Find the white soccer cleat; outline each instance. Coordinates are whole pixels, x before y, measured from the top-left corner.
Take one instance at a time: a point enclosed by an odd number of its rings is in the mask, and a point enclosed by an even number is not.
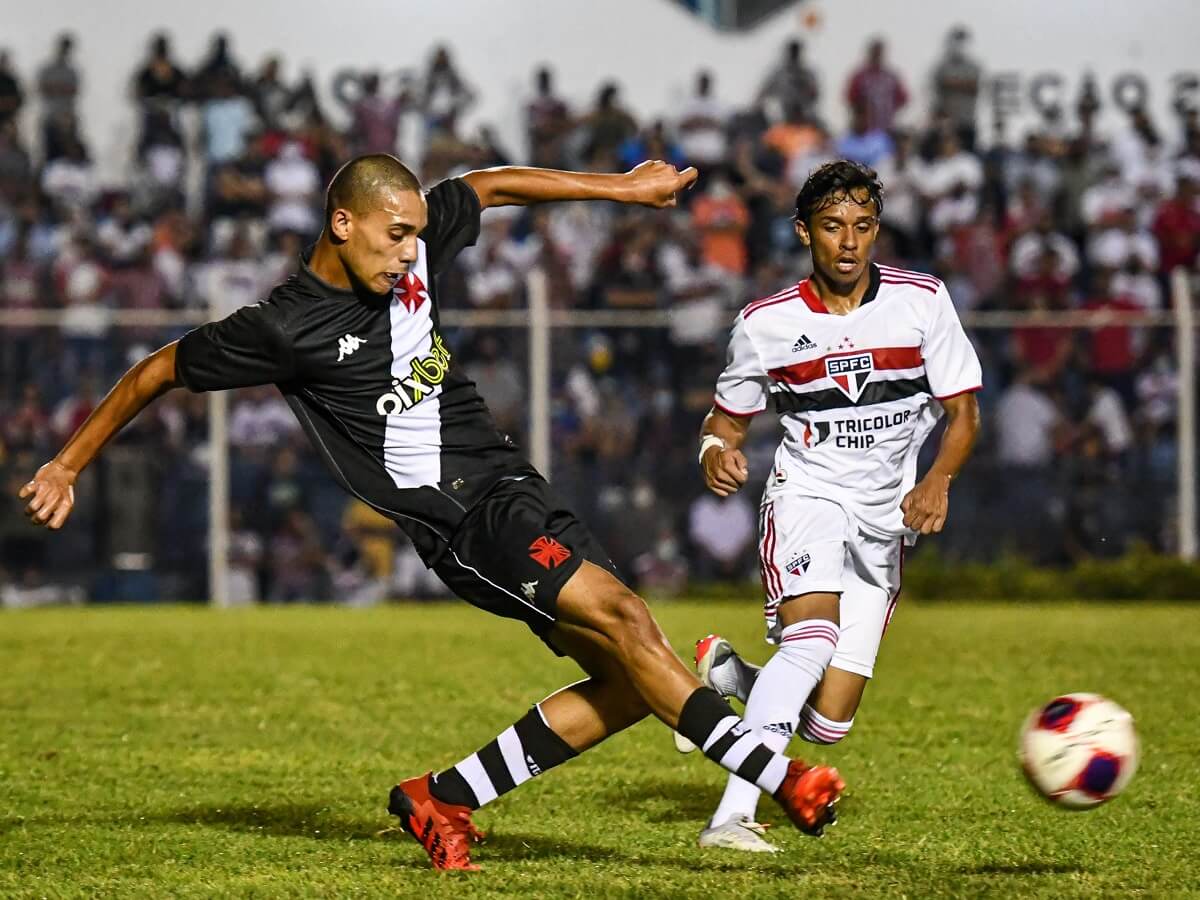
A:
[[[763,836],[768,826],[754,822],[748,818],[730,819],[720,825],[707,828],[701,832],[698,843],[701,848],[718,848],[757,853],[779,853],[781,849],[765,840]]]
[[[742,674],[739,670],[737,654],[727,640],[718,635],[710,634],[696,642],[695,663],[698,677],[703,684],[724,697],[735,697],[744,701],[750,687],[742,684]],[[682,753],[690,753],[698,748],[693,742],[676,732],[674,738],[676,749]]]

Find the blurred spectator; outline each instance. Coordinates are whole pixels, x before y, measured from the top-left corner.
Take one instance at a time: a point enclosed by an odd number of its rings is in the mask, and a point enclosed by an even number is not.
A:
[[[96,242],[107,264],[113,268],[123,268],[144,264],[148,259],[153,233],[151,227],[135,215],[128,195],[118,194],[113,197],[110,212],[97,229]]]
[[[557,95],[554,88],[552,71],[547,67],[540,67],[535,74],[536,94],[526,107],[526,129],[532,166],[563,168],[567,165],[564,143],[573,125],[569,108],[565,101]]]
[[[5,49],[0,49],[0,127],[16,118],[24,102],[24,93],[19,79],[13,68],[9,52]]]
[[[1156,213],[1152,229],[1159,242],[1161,271],[1168,275],[1175,267],[1195,268],[1200,254],[1200,205],[1197,188],[1200,183],[1191,173],[1182,172],[1174,196],[1160,205]]]
[[[1134,342],[1133,328],[1128,324],[1095,324],[1089,328],[1089,347],[1087,357],[1089,369],[1098,380],[1116,390],[1131,409],[1135,400],[1135,368],[1138,360]],[[1085,310],[1123,314],[1134,314],[1141,311],[1141,307],[1132,299],[1112,293],[1113,270],[1101,267],[1093,272],[1091,297],[1082,305]]]
[[[586,161],[598,162],[608,159],[615,160],[617,148],[636,133],[637,127],[635,120],[622,106],[619,99],[619,86],[609,81],[601,87],[593,110],[584,117],[580,124],[584,131],[585,138],[583,154]]]
[[[1052,212],[1044,211],[1040,216],[1035,229],[1024,234],[1013,243],[1010,256],[1011,269],[1017,276],[1025,278],[1048,269],[1057,277],[1065,281],[1073,278],[1080,268],[1079,254],[1073,242],[1065,235],[1055,230]]]
[[[169,36],[160,32],[152,38],[149,58],[136,75],[134,85],[136,95],[144,106],[173,110],[185,97],[187,86],[187,77],[183,70],[172,58]]]
[[[528,397],[521,374],[513,360],[502,352],[501,344],[494,335],[485,333],[477,343],[463,368],[464,374],[478,386],[487,403],[499,430],[504,433],[516,434],[520,431]]]
[[[281,75],[281,61],[278,56],[272,55],[266,58],[250,86],[249,92],[258,118],[265,129],[273,131],[285,128],[284,120],[296,97],[296,92],[283,83]]]
[[[3,420],[2,433],[4,447],[9,454],[28,451],[36,455],[43,455],[52,451],[51,446],[54,435],[51,425],[50,417],[43,404],[40,392],[36,385],[26,382],[21,389],[20,402]]]
[[[955,129],[964,148],[974,152],[976,141],[977,104],[981,81],[981,69],[978,63],[969,56],[966,49],[970,39],[969,31],[962,27],[955,27],[948,34],[942,59],[938,63],[933,72],[934,104],[934,114],[946,116]]]
[[[666,126],[663,120],[659,119],[653,121],[650,127],[626,140],[618,149],[618,160],[619,168],[628,170],[647,160],[661,159],[672,164],[681,169],[686,167],[684,156],[679,146],[667,135]]]
[[[870,127],[870,121],[865,106],[860,105],[853,107],[850,131],[839,140],[836,145],[837,155],[873,167],[882,159],[891,155],[894,150],[892,138],[886,131]]]
[[[745,236],[749,223],[749,212],[745,203],[734,189],[729,179],[722,172],[711,176],[707,189],[694,200],[692,207],[693,224],[700,234],[701,252],[704,261],[735,275],[745,274],[747,263]]]
[[[459,118],[474,101],[474,91],[462,76],[452,60],[449,48],[443,45],[436,47],[433,53],[421,87],[420,104],[424,116],[427,135],[431,141],[440,134],[455,135]]]
[[[979,191],[983,182],[983,168],[978,158],[964,149],[956,132],[947,129],[941,139],[936,157],[924,168],[921,188],[929,205],[929,225],[935,233],[942,234],[973,221],[979,209]]]
[[[341,520],[342,533],[351,545],[362,577],[351,582],[343,577],[337,588],[339,601],[358,607],[381,601],[389,591],[395,567],[396,546],[399,533],[394,522],[357,498],[352,498],[346,505]]]
[[[57,38],[54,56],[38,71],[38,85],[44,141],[43,152],[47,160],[53,160],[63,151],[61,136],[75,131],[76,123],[76,103],[82,80],[73,60],[74,39],[72,35],[64,33]]]
[[[260,602],[264,549],[262,539],[258,533],[244,524],[239,510],[235,508],[231,512],[227,585],[229,605],[233,607],[253,605]]]
[[[697,576],[732,581],[744,578],[753,558],[757,539],[757,526],[755,510],[745,496],[739,492],[723,499],[706,492],[693,502],[689,511],[688,536],[694,548],[699,551],[696,558]]]
[[[183,138],[169,112],[161,108],[148,108],[143,119],[142,134],[137,147],[137,160],[139,164],[139,179],[133,186],[142,201],[139,205],[145,208],[159,208],[166,205],[181,204],[183,198],[182,191],[186,160]]]
[[[75,134],[65,135],[61,153],[46,164],[42,172],[41,187],[46,196],[68,215],[83,211],[93,203],[99,194],[99,180],[86,146]]]
[[[1034,383],[1034,373],[1030,370],[1020,370],[1012,383],[1002,394],[996,409],[995,427],[998,461],[1006,466],[1021,469],[1047,470],[1054,458],[1056,436],[1063,424],[1061,413],[1052,399]]]
[[[794,121],[815,119],[819,95],[819,84],[815,71],[806,64],[803,58],[803,42],[794,39],[787,42],[784,47],[783,57],[775,67],[769,71],[759,91],[757,102],[770,108],[773,118]]]
[[[865,127],[869,130],[890,130],[893,126],[896,113],[908,103],[908,94],[900,77],[885,64],[885,43],[877,38],[869,43],[865,63],[851,75],[847,85],[846,98],[851,109],[863,109],[865,117]]]
[[[231,70],[220,66],[207,82],[210,86],[206,92],[207,98],[202,107],[202,120],[204,136],[204,157],[211,165],[218,165],[235,160],[242,155],[246,147],[247,139],[258,123],[252,102],[238,92],[238,87]]]
[[[195,87],[194,93],[197,99],[204,100],[217,96],[217,88],[229,84],[235,93],[241,88],[242,78],[240,67],[233,58],[230,50],[228,34],[218,31],[212,37],[208,54],[193,74],[191,82]]]
[[[314,602],[328,599],[329,588],[326,570],[326,559],[315,524],[307,514],[297,507],[288,510],[279,526],[274,529],[267,547],[267,565],[270,590],[267,600],[272,603]]]
[[[725,106],[713,95],[713,74],[707,70],[697,74],[694,92],[683,104],[679,111],[678,124],[680,150],[687,164],[705,168],[722,164],[728,160],[729,145],[726,125],[729,113]]]
[[[395,153],[401,117],[412,101],[408,92],[402,89],[386,95],[382,91],[381,77],[378,72],[368,72],[362,75],[349,70],[343,70],[336,75],[333,84],[334,96],[351,114],[350,132],[355,154],[380,153]]]
[[[273,386],[261,386],[240,391],[233,404],[229,424],[229,439],[232,447],[247,453],[249,457],[257,460],[260,452],[281,446],[300,434],[300,427],[286,402]]]
[[[1098,429],[1104,440],[1104,445],[1108,454],[1117,459],[1123,459],[1132,449],[1134,441],[1133,430],[1126,410],[1126,406],[1118,392],[1099,378],[1093,376],[1088,378],[1087,385],[1088,404],[1085,421]]]
[[[264,174],[264,182],[270,198],[267,221],[270,228],[279,231],[292,231],[316,237],[321,224],[317,213],[322,186],[317,168],[303,153],[301,145],[294,141],[287,141],[281,147],[278,157],[267,164]]]
[[[923,202],[922,193],[926,180],[925,163],[914,152],[912,135],[906,131],[897,131],[894,136],[893,152],[879,160],[875,167],[881,183],[887,186],[887,194],[881,219],[883,225],[896,233],[900,254],[906,258],[914,257],[915,242],[923,220]]]

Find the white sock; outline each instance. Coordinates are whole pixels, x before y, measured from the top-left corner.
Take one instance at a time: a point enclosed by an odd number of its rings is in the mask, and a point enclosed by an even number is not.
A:
[[[854,719],[842,722],[832,720],[822,715],[812,707],[806,704],[802,711],[799,724],[798,735],[807,742],[819,744],[831,744],[836,743],[846,736],[853,724]]]
[[[820,681],[832,659],[840,629],[833,621],[813,619],[794,623],[783,630],[779,648],[759,673],[746,705],[743,721],[754,730],[760,741],[772,751],[782,754],[796,729],[805,700]],[[736,818],[754,818],[761,790],[754,784],[731,775],[719,805],[710,822],[710,828]]]

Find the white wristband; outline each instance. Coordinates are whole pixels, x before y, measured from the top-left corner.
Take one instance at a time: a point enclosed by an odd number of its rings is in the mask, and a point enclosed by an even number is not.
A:
[[[722,438],[713,434],[709,434],[704,436],[701,442],[699,451],[698,460],[699,464],[703,467],[703,459],[708,449],[714,446],[716,446],[723,450],[727,449],[726,441]]]

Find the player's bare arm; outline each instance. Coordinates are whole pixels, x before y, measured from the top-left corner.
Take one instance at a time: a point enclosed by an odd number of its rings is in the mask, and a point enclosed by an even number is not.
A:
[[[967,393],[942,401],[948,423],[937,456],[928,473],[902,500],[901,509],[904,514],[904,525],[923,534],[941,533],[948,515],[948,493],[950,485],[968,459],[975,443],[980,423],[978,402],[974,393]]]
[[[702,423],[700,461],[706,486],[718,496],[727,497],[738,491],[748,480],[748,463],[741,449],[750,426],[751,416],[732,416],[714,407]]]
[[[586,173],[524,167],[501,167],[470,172],[462,176],[475,192],[484,208],[572,200],[605,200],[664,208],[675,206],[680,192],[690,187],[698,176],[697,169],[690,167],[680,172],[670,163],[654,160],[644,162],[628,172],[619,174]]]
[[[74,485],[80,472],[93,461],[100,451],[125,425],[158,396],[179,385],[175,365],[176,345],[174,341],[140,361],[125,374],[52,460],[43,465],[29,482],[20,489],[19,496],[29,501],[24,512],[37,524],[56,530],[62,527],[72,511],[74,500]]]

